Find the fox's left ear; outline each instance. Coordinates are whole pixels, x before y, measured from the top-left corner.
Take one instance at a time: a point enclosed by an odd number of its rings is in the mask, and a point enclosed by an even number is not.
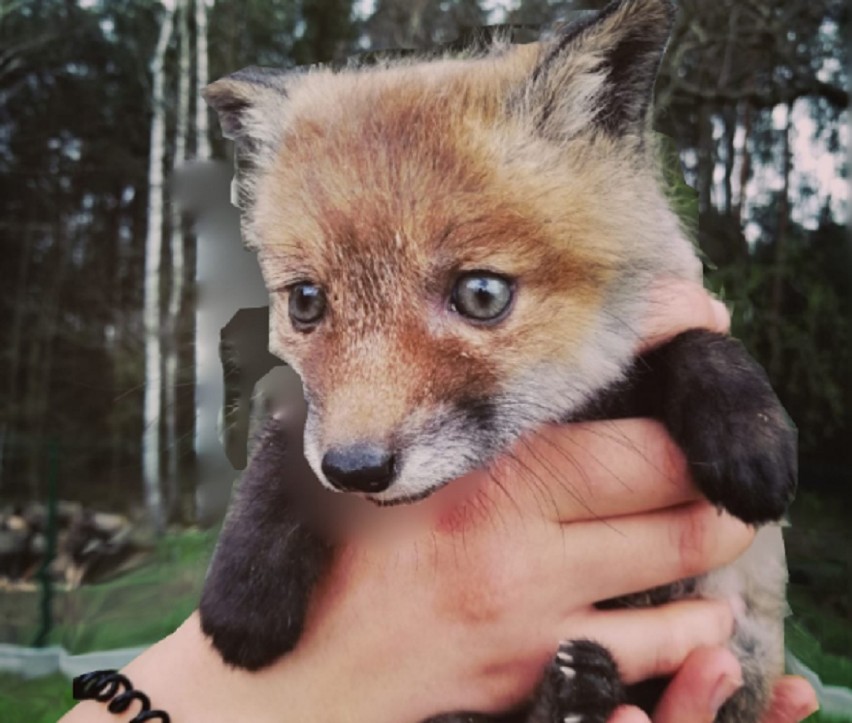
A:
[[[273,144],[280,136],[286,116],[287,84],[293,74],[282,70],[257,67],[249,67],[222,78],[206,86],[202,93],[205,100],[218,113],[224,136],[251,145]]]
[[[674,21],[674,8],[671,0],[616,0],[599,12],[565,27],[543,46],[538,62],[524,89],[521,100],[539,132],[553,140],[567,140],[591,128],[616,137],[632,136],[641,140],[645,130],[657,72]]]

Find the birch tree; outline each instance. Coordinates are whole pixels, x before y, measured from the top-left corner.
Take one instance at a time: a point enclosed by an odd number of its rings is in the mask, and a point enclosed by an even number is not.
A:
[[[196,44],[196,90],[195,94],[196,104],[196,157],[202,161],[209,159],[211,155],[209,136],[208,111],[205,105],[200,103],[201,91],[209,83],[208,41],[207,0],[195,0]]]
[[[179,500],[179,448],[177,395],[180,347],[181,315],[185,284],[185,243],[180,208],[173,202],[170,206],[170,274],[169,297],[167,309],[167,347],[164,360],[164,381],[166,450],[168,463],[166,476],[168,485],[167,508],[170,517],[174,512]],[[179,57],[175,137],[172,173],[188,159],[190,65],[189,20],[190,0],[179,0],[175,10],[178,29]]]
[[[166,148],[165,67],[166,52],[171,41],[175,9],[173,0],[164,0],[165,13],[160,27],[157,45],[151,64],[152,88],[152,108],[148,176],[149,193],[145,250],[143,319],[145,356],[145,385],[143,411],[142,464],[146,506],[152,523],[159,532],[163,526],[161,479],[160,422],[162,406],[161,389],[161,297],[160,293],[163,237],[163,180]]]

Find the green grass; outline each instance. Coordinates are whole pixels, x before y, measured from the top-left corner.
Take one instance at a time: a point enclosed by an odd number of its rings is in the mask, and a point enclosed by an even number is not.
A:
[[[818,675],[823,684],[841,686],[852,689],[852,659],[825,651],[819,641],[812,635],[796,620],[792,619],[787,622],[785,633],[787,645],[797,658]]]
[[[852,723],[852,713],[848,716],[839,717],[835,715],[832,716],[819,712],[807,718],[807,723]]]
[[[73,591],[56,590],[53,609],[55,624],[47,643],[62,645],[72,654],[150,644],[173,631],[197,605],[208,561],[218,534],[217,530],[201,532],[190,530],[162,539],[141,567],[108,582],[85,586]],[[0,594],[0,641],[29,645],[36,635],[39,592],[17,592]]]
[[[162,540],[146,565],[111,582],[83,587],[60,597],[56,609],[58,624],[50,638],[50,642],[63,645],[69,652],[78,653],[150,644],[172,632],[196,608],[207,566],[218,531],[188,531]]]
[[[848,520],[848,501],[801,491],[791,510],[792,526],[784,531],[790,574],[788,597],[793,613],[786,626],[787,642],[794,654],[817,673],[824,683],[852,688],[852,551],[852,533]]]
[[[848,500],[800,491],[791,511],[792,526],[785,530],[785,540],[791,576],[788,597],[793,613],[786,623],[786,641],[793,653],[819,676],[824,684],[852,687],[852,533],[848,520]],[[846,718],[832,717],[819,714],[809,719],[807,723],[852,723],[852,710]]]
[[[0,720],[4,723],[54,723],[74,705],[70,682],[62,675],[57,674],[48,677],[26,680],[10,675],[0,675]]]
[[[200,532],[191,530],[163,538],[142,566],[114,580],[66,592],[58,591],[55,598],[54,612],[57,623],[47,643],[61,645],[73,653],[148,645],[171,633],[196,607],[208,561],[219,530]],[[29,681],[10,675],[0,675],[0,723],[53,723],[73,705],[70,680],[59,674]],[[36,615],[38,593],[5,593],[0,596],[0,619],[4,624],[0,632],[13,631],[3,642],[31,643],[37,628]]]

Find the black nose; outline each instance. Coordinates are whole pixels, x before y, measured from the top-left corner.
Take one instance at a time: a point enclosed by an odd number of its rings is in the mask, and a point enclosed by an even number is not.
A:
[[[333,448],[324,455],[321,465],[322,471],[332,485],[342,491],[377,493],[385,490],[391,485],[396,472],[394,455],[387,449],[378,445],[367,443],[358,443],[350,446]]]

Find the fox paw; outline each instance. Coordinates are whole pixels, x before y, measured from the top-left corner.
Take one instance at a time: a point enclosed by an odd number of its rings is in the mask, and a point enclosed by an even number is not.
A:
[[[747,409],[719,416],[717,422],[702,425],[693,423],[684,426],[682,441],[690,462],[691,473],[697,484],[707,497],[747,523],[760,524],[782,518],[796,488],[796,443],[795,432],[789,425],[781,408],[768,400],[764,409]]]
[[[737,341],[711,332],[692,330],[684,333],[646,358],[664,377],[665,398],[661,418],[689,461],[693,479],[706,497],[747,523],[759,524],[780,519],[795,494],[797,471],[796,432],[770,385],[765,373]]]
[[[535,700],[528,723],[606,723],[614,710],[624,700],[624,691],[615,662],[605,648],[590,641],[578,640],[564,642],[560,647],[553,661],[549,664]]]

